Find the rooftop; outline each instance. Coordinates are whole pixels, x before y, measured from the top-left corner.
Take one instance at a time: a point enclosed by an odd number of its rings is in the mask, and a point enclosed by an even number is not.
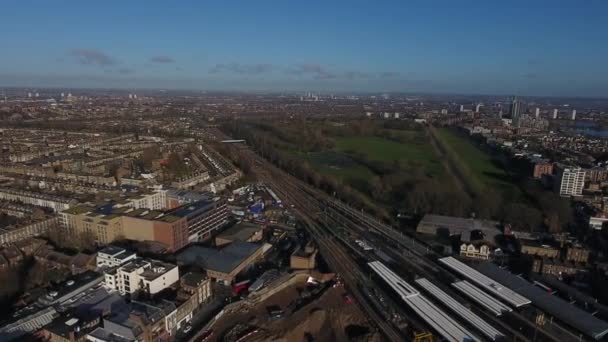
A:
[[[239,241],[246,241],[253,235],[258,231],[263,230],[261,226],[243,222],[241,222],[227,229],[218,235],[217,238],[220,238],[232,241],[238,240]]]
[[[451,234],[457,234],[466,231],[470,231],[477,230],[481,231],[486,235],[492,237],[500,233],[499,226],[499,222],[486,220],[438,215],[426,214],[419,223],[417,230],[431,227],[435,229],[440,228],[444,228],[449,229]]]
[[[449,216],[428,214],[423,217],[420,224],[425,224],[452,227],[460,229],[496,229],[499,223],[495,221],[484,220],[469,218],[465,218]]]
[[[220,250],[198,246],[192,246],[187,248],[176,257],[181,262],[188,264],[200,263],[203,268],[225,273],[230,273],[248,258],[264,246],[260,244],[238,241],[236,241]]]
[[[74,215],[78,215],[87,213],[92,211],[94,209],[93,208],[89,206],[81,205],[82,206],[78,206],[72,207],[63,211],[64,212],[68,214]]]
[[[198,286],[200,283],[207,279],[207,277],[204,273],[194,272],[188,272],[180,278],[182,282],[186,285],[194,287]]]
[[[73,331],[77,338],[86,335],[93,328],[89,328],[79,329],[83,326],[89,325],[93,324],[96,320],[99,320],[99,316],[85,312],[75,317],[70,315],[62,315],[58,317],[44,328],[56,335],[64,337],[69,339],[69,333]]]
[[[205,199],[204,200],[200,200],[196,202],[187,204],[173,210],[169,214],[180,218],[184,217],[188,217],[200,211],[205,211],[208,209],[212,209],[215,202],[211,200]]]
[[[214,196],[212,193],[201,193],[193,191],[173,189],[169,189],[166,194],[170,197],[181,199],[191,202],[193,202],[211,198]]]
[[[165,263],[160,261],[148,259],[137,258],[118,268],[125,272],[130,273],[135,271],[139,269],[143,269],[141,276],[149,280],[153,280],[173,269],[178,266],[173,264]]]
[[[116,256],[126,251],[125,249],[117,246],[110,245],[106,247],[99,251],[99,253],[108,254],[106,255]]]
[[[608,334],[608,323],[599,319],[593,315],[545,291],[521,278],[501,269],[492,263],[487,262],[478,264],[474,266],[478,271],[488,276],[531,299],[532,303],[544,311],[574,328],[595,339],[600,339]]]
[[[96,328],[96,329],[89,333],[89,336],[94,337],[97,341],[112,342],[130,342],[131,340],[120,336],[113,333],[112,332],[100,327]]]

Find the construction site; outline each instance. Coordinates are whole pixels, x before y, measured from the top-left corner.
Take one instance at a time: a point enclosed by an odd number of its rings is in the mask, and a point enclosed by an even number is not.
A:
[[[251,294],[244,300],[226,306],[207,326],[200,335],[198,341],[382,341],[381,335],[377,333],[364,314],[355,303],[355,299],[350,295],[340,279],[331,274],[323,274],[301,271],[279,278],[262,290]]]

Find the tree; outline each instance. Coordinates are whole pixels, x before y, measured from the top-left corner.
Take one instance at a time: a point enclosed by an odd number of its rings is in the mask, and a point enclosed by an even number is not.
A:
[[[548,220],[549,233],[556,234],[561,233],[562,229],[558,213],[554,211],[552,211],[549,215]]]
[[[143,150],[142,156],[142,160],[144,168],[148,170],[152,169],[152,164],[154,160],[158,158],[161,154],[159,146],[153,146]]]
[[[381,199],[383,194],[384,194],[384,190],[382,180],[379,176],[373,176],[369,181],[369,186],[371,197],[377,200]]]

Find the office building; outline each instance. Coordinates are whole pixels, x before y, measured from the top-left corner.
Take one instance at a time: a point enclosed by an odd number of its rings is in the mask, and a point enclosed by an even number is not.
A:
[[[203,200],[185,205],[169,212],[168,215],[186,220],[188,234],[188,242],[197,242],[207,240],[226,223],[228,215],[228,210],[225,199],[218,197],[213,199]]]
[[[129,212],[125,212],[123,217],[124,231],[124,237],[127,239],[141,241],[154,241],[162,243],[166,247],[168,251],[176,251],[184,247],[188,244],[188,229],[185,217],[179,217],[158,211],[150,211],[143,209],[138,209]]]
[[[78,239],[84,236],[93,238],[95,242],[102,245],[109,244],[116,240],[125,239],[140,241],[153,241],[158,242],[165,246],[168,251],[177,251],[188,244],[188,227],[185,217],[179,217],[159,211],[144,209],[134,209],[129,207],[117,208],[106,205],[97,207],[82,205],[61,212],[61,221],[65,233],[72,238]]]
[[[576,110],[572,110],[572,119],[573,121],[576,120],[576,116],[577,112]]]
[[[536,107],[535,112],[535,117],[537,120],[540,116],[540,108],[538,107]]]
[[[558,117],[558,109],[554,109],[553,112],[553,119],[557,119]]]

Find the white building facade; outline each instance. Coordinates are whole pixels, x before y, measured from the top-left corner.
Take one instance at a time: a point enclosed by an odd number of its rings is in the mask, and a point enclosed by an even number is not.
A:
[[[105,287],[118,291],[123,295],[128,293],[131,294],[139,290],[143,290],[153,294],[157,293],[175,284],[179,279],[178,266],[154,260],[135,259],[124,265],[112,270],[105,272]]]
[[[135,260],[137,256],[136,253],[131,252],[119,247],[113,246],[108,246],[97,253],[96,260],[96,264],[98,268],[110,268],[117,267],[130,261]]]
[[[559,176],[559,192],[560,196],[582,196],[582,192],[584,188],[585,174],[586,174],[584,170],[580,168],[564,168],[559,170],[558,174]]]

